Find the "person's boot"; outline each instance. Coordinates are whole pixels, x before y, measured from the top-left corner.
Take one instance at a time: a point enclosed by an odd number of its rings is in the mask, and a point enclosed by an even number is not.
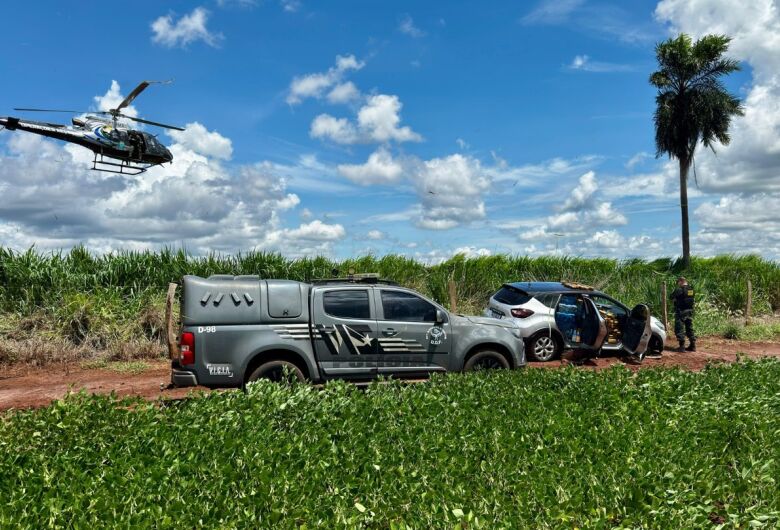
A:
[[[683,353],[686,351],[685,346],[685,342],[683,341],[679,341],[679,346],[675,351],[679,353]]]
[[[693,341],[690,341],[690,345],[684,350],[691,352],[695,352],[696,350],[696,345],[695,340],[691,340]]]

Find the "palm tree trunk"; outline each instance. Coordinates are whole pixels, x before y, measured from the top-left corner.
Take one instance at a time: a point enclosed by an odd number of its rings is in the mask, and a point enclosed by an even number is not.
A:
[[[680,198],[681,216],[682,236],[683,258],[683,268],[688,269],[690,265],[690,253],[689,230],[688,208],[687,185],[687,181],[690,164],[690,160],[679,158],[680,178]]]

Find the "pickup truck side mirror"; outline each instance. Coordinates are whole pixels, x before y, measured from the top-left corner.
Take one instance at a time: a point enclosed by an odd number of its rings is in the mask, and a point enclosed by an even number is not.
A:
[[[438,309],[436,311],[436,318],[435,323],[437,324],[441,324],[447,321],[444,313],[442,310]]]

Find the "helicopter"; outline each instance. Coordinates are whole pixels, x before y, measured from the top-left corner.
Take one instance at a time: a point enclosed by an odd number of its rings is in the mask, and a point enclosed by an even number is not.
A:
[[[172,162],[174,156],[154,135],[144,131],[133,129],[117,120],[122,118],[149,125],[182,131],[183,128],[147,120],[122,114],[122,110],[127,107],[151,84],[168,84],[173,81],[142,81],[116,108],[105,111],[83,111],[29,108],[13,108],[17,111],[30,112],[62,112],[87,115],[83,117],[72,117],[72,127],[67,125],[27,120],[14,117],[0,117],[0,129],[19,130],[57,139],[83,146],[93,151],[94,156],[91,170],[128,175],[139,175],[151,167]]]

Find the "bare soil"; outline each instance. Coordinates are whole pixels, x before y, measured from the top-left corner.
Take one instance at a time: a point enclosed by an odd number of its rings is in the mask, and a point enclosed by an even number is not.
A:
[[[171,398],[184,398],[193,391],[208,390],[202,387],[192,388],[169,388],[170,376],[170,365],[168,361],[148,361],[149,369],[141,373],[122,373],[108,369],[86,369],[77,364],[50,365],[44,368],[25,366],[0,367],[0,411],[41,407],[63,397],[70,391],[76,392],[82,389],[95,394],[108,394],[112,392],[119,396],[140,396],[146,399]],[[661,360],[645,359],[641,365],[633,364],[620,357],[603,357],[576,364],[585,369],[601,369],[617,364],[623,364],[631,369],[674,366],[697,371],[712,362],[734,362],[739,358],[759,358],[768,356],[780,358],[780,342],[745,342],[712,337],[699,339],[696,352],[679,353],[671,351],[672,346],[669,342]],[[570,364],[569,359],[545,363],[531,362],[528,366],[536,368],[555,368]]]

